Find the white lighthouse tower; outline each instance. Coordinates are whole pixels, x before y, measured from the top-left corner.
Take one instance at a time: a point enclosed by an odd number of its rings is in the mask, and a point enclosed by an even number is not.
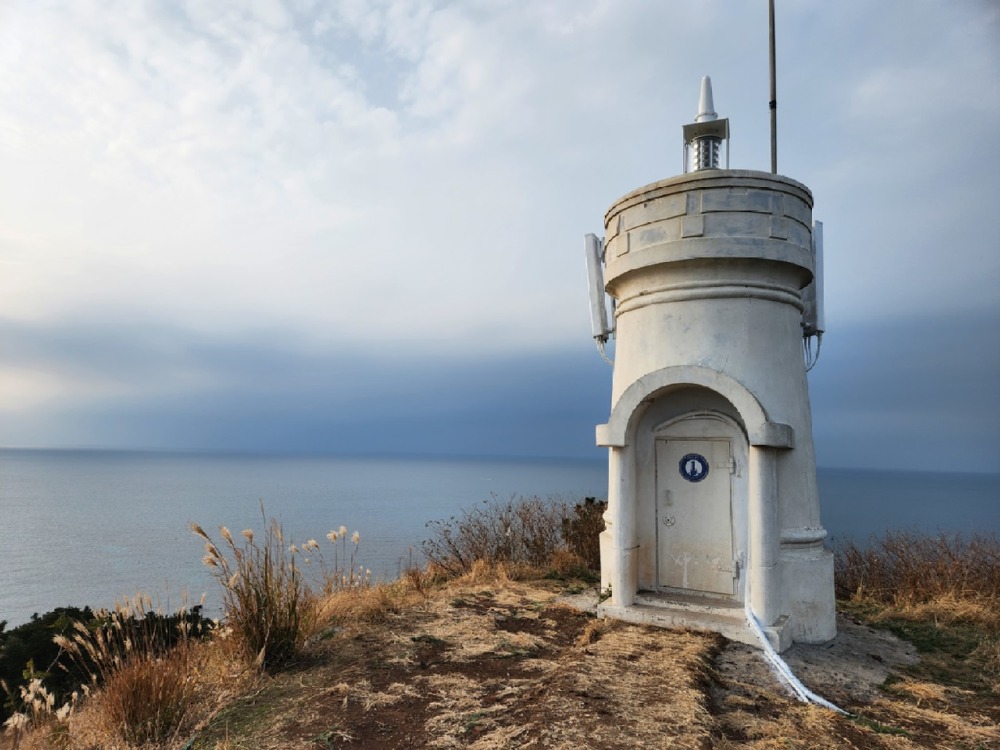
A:
[[[728,122],[714,114],[710,80],[705,78],[696,121],[684,127],[684,174],[636,189],[613,203],[605,215],[603,243],[591,234],[587,238],[592,284],[602,292],[594,307],[595,336],[602,345],[611,331],[604,318],[604,291],[612,298],[616,341],[610,417],[597,428],[597,443],[609,449],[609,484],[605,531],[600,535],[602,587],[610,596],[599,606],[601,615],[635,622],[714,629],[736,640],[755,642],[747,618],[756,617],[773,647],[782,651],[795,641],[819,643],[836,635],[832,563],[820,518],[803,336],[817,333],[815,280],[818,235],[812,220],[812,196],[806,185],[773,173],[718,168],[723,142],[728,163]]]

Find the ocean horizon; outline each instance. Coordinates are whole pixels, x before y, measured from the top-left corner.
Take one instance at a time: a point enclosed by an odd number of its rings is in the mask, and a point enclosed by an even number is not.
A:
[[[325,540],[326,533],[343,525],[361,535],[357,561],[382,580],[396,577],[406,565],[424,562],[419,543],[429,535],[428,522],[448,519],[492,497],[531,496],[552,497],[574,502],[586,497],[607,497],[607,462],[602,456],[588,458],[212,453],[109,450],[0,448],[0,554],[6,565],[0,572],[0,619],[12,627],[59,606],[108,607],[123,597],[146,592],[165,609],[198,602],[204,592],[208,613],[218,611],[218,588],[202,565],[203,543],[188,528],[195,521],[212,534],[223,524],[235,532],[244,528],[263,529],[261,510],[282,522],[288,541]],[[935,533],[1000,533],[1000,474],[965,474],[819,467],[818,474],[822,520],[831,546],[850,539],[860,542],[889,530]]]

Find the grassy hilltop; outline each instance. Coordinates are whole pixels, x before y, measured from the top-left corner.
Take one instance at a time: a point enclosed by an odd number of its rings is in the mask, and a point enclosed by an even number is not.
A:
[[[219,581],[226,616],[216,628],[195,610],[157,615],[143,598],[129,600],[115,612],[60,612],[34,629],[54,635],[58,664],[28,663],[20,680],[7,679],[6,730],[0,737],[0,750],[130,748],[201,750],[263,750],[285,748],[669,748],[1000,748],[1000,543],[993,537],[889,535],[862,548],[850,544],[836,552],[840,636],[830,645],[792,647],[786,658],[806,685],[851,713],[847,716],[795,701],[778,683],[754,650],[710,633],[655,629],[596,619],[587,609],[596,602],[596,541],[603,504],[591,501],[574,506],[523,499],[488,502],[460,518],[435,524],[425,547],[429,563],[393,582],[374,582],[358,561],[359,536],[341,527],[323,540],[292,544],[273,520],[260,533],[194,530],[207,542],[205,560]],[[0,654],[26,655],[27,632],[0,630]]]

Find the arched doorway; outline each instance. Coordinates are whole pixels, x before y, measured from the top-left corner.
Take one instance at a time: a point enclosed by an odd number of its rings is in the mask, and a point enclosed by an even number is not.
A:
[[[655,465],[654,491],[655,525],[655,584],[658,591],[736,598],[741,596],[741,561],[744,557],[746,526],[746,482],[747,441],[737,424],[726,416],[713,412],[695,412],[663,423],[653,429]]]

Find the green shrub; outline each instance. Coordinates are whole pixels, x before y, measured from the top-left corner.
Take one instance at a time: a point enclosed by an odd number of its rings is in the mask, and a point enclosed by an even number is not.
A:
[[[0,708],[0,724],[25,707],[21,688],[26,687],[33,678],[43,679],[47,691],[61,703],[87,679],[88,672],[76,669],[53,641],[53,636],[69,634],[75,621],[90,622],[94,616],[90,608],[62,607],[40,615],[34,614],[30,621],[7,631],[5,622],[0,622],[0,680],[7,688],[5,699]]]
[[[104,734],[132,745],[160,742],[175,737],[184,726],[196,699],[194,638],[205,634],[210,628],[200,615],[183,609],[171,615],[153,612],[150,598],[138,596],[118,604],[112,612],[98,611],[91,623],[75,622],[71,634],[55,636],[54,641],[75,663],[78,669],[90,673],[89,685],[83,687],[95,707],[94,715]]]
[[[6,631],[4,623],[0,622],[0,681],[7,686],[6,697],[0,708],[0,725],[14,714],[25,709],[23,690],[32,680],[38,679],[57,704],[62,705],[83,685],[89,682],[94,669],[92,664],[80,664],[55,642],[55,636],[72,636],[75,623],[83,623],[90,631],[99,628],[107,613],[95,613],[91,608],[61,607],[40,615],[34,614],[29,622]],[[202,606],[195,606],[190,609],[168,615],[147,611],[141,618],[141,622],[120,621],[119,626],[131,630],[151,628],[157,630],[159,640],[168,646],[176,643],[182,636],[199,638],[210,632],[214,622],[201,615]]]

